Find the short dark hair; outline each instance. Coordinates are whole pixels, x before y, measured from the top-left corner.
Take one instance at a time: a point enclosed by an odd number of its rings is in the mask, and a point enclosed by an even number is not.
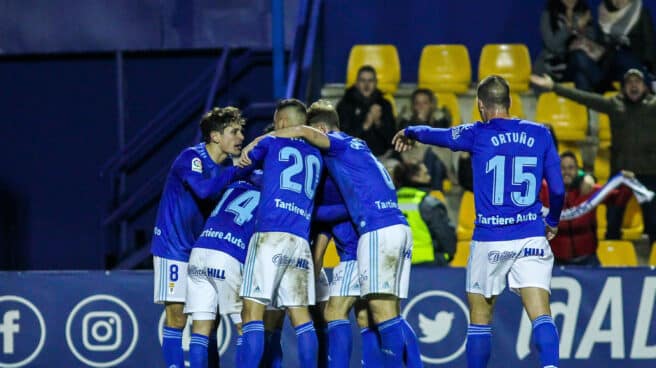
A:
[[[245,126],[245,119],[242,117],[241,112],[238,108],[231,106],[221,108],[216,106],[204,114],[201,120],[200,125],[203,140],[209,144],[211,132],[216,131],[222,134],[227,126],[237,124],[241,126]]]
[[[568,150],[561,153],[560,156],[561,160],[568,157],[572,159],[573,159],[577,166],[578,167],[580,167],[578,160],[574,152]]]
[[[411,96],[411,101],[413,104],[415,99],[418,95],[422,94],[426,95],[432,103],[436,104],[437,102],[436,96],[432,90],[425,88],[419,88],[414,91]]]
[[[357,74],[357,78],[359,78],[362,72],[369,72],[373,74],[374,74],[374,78],[377,79],[377,75],[376,71],[374,67],[370,65],[362,65],[358,70]]]
[[[288,99],[284,99],[279,101],[276,107],[276,111],[281,111],[286,109],[290,109],[296,114],[297,114],[301,121],[296,123],[305,124],[307,117],[307,109],[305,104],[299,100],[294,98],[290,98]]]
[[[307,116],[308,124],[324,123],[326,125],[331,128],[339,129],[339,116],[335,108],[329,101],[325,100],[318,100],[311,105],[308,109]]]
[[[399,186],[408,186],[412,187],[417,185],[413,182],[413,177],[419,174],[421,170],[421,163],[411,162],[406,162],[398,165],[394,169],[392,177],[394,182],[399,184]]]
[[[497,107],[502,107],[507,110],[510,106],[510,88],[507,81],[503,77],[496,75],[491,75],[482,80],[479,84],[477,90],[477,97],[483,104],[486,108]]]

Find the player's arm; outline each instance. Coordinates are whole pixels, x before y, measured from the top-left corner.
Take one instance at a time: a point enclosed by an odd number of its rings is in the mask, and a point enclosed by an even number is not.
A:
[[[454,151],[470,151],[473,144],[473,138],[472,129],[469,129],[474,125],[466,124],[451,128],[433,128],[425,125],[421,126],[410,126],[396,133],[393,139],[392,143],[397,151],[401,152],[409,150],[414,145],[414,141],[448,148]]]
[[[289,127],[274,131],[270,134],[277,137],[290,138],[304,138],[307,142],[320,149],[325,150],[330,149],[330,141],[327,135],[321,131],[315,128],[302,125],[304,126],[297,126]]]
[[[324,257],[328,244],[330,240],[330,234],[325,231],[320,231],[315,238],[314,245],[312,249],[315,274],[315,277],[318,277],[320,271],[323,267],[323,261]]]
[[[550,143],[544,163],[544,174],[548,185],[549,195],[549,212],[545,219],[547,226],[547,236],[549,240],[555,236],[557,231],[557,227],[559,222],[560,216],[563,206],[565,194],[565,189],[560,166],[560,159],[556,150],[550,138],[549,137]]]
[[[240,158],[237,165],[241,167],[253,167],[253,169],[261,167],[265,156],[268,151],[269,140],[274,139],[268,134],[256,138],[250,143],[242,150]]]
[[[229,184],[235,181],[246,178],[254,168],[250,167],[243,168],[235,166],[234,165],[223,170],[218,176],[211,178],[205,178],[201,175],[197,173],[188,173],[183,179],[186,186],[190,188],[196,197],[203,199],[218,197]]]
[[[341,204],[323,205],[317,206],[314,213],[313,220],[320,222],[342,222],[350,219],[349,214],[345,205],[342,202]]]

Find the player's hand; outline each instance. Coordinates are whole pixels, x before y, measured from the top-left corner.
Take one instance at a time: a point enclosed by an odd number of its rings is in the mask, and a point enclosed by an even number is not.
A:
[[[547,224],[545,224],[545,234],[548,241],[552,240],[557,234],[558,230],[558,228],[557,227],[553,227]]]
[[[543,76],[540,76],[533,74],[530,77],[531,84],[532,83],[537,86],[548,90],[552,90],[554,87],[554,82],[550,76],[546,74],[543,74]]]
[[[631,171],[626,170],[622,170],[621,173],[623,176],[624,177],[628,179],[635,179],[635,173]]]
[[[409,150],[414,147],[415,141],[409,138],[405,134],[405,129],[402,129],[397,132],[393,138],[392,143],[394,146],[396,151],[400,152],[404,152]]]
[[[242,168],[251,165],[252,163],[251,159],[248,156],[249,152],[253,150],[252,149],[256,147],[260,140],[261,140],[266,136],[264,135],[256,138],[250,143],[247,146],[242,149],[240,157],[237,166],[242,167]]]

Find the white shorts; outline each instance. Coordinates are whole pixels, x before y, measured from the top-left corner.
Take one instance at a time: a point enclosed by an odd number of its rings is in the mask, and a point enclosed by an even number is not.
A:
[[[179,261],[153,256],[154,278],[154,303],[163,304],[167,302],[175,302],[184,303],[186,294],[187,262]]]
[[[316,303],[327,302],[330,296],[330,290],[328,278],[326,273],[323,267],[320,272],[318,277],[315,282],[316,298]]]
[[[358,268],[358,264],[356,260],[352,260],[350,261],[341,262],[333,269],[333,276],[330,285],[330,296],[342,297],[355,296],[360,297],[360,285]]]
[[[548,242],[544,236],[507,241],[497,241],[491,242],[471,241],[470,255],[467,266],[466,281],[466,292],[481,294],[488,298],[502,293],[506,285],[506,277],[512,291],[518,293],[519,289],[526,287],[536,287],[544,289],[550,292],[550,285],[554,258]]]
[[[412,236],[410,228],[406,225],[394,225],[363,234],[358,241],[357,258],[360,281],[360,295],[365,296],[369,294],[392,294],[402,298],[407,298],[411,266],[412,248]]]
[[[232,256],[220,251],[202,248],[193,248],[189,259],[185,313],[191,315],[193,320],[212,320],[216,318],[217,306],[220,315],[229,315],[234,324],[241,323],[242,302],[239,293],[242,281],[242,264]]]
[[[244,269],[244,280],[241,290],[240,295],[262,304],[270,304],[275,308],[315,305],[315,285],[312,255],[307,240],[289,233],[277,232],[255,232],[251,238]]]

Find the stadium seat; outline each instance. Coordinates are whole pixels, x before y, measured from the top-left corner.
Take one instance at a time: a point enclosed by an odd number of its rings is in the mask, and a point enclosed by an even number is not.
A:
[[[490,75],[495,74],[504,77],[509,83],[511,90],[518,93],[528,91],[529,87],[529,78],[531,71],[531,61],[527,47],[523,44],[488,44],[483,47],[479,60],[478,77],[479,81]]]
[[[603,183],[607,182],[610,176],[610,150],[607,148],[599,148],[595,157],[594,166],[594,175],[596,178],[598,183],[605,184]]]
[[[553,126],[556,136],[559,141],[583,141],[586,137],[588,125],[588,116],[586,107],[563,97],[557,95],[553,92],[548,92],[540,95],[537,102],[535,120],[542,123],[548,123]]]
[[[638,264],[636,252],[632,242],[623,240],[603,240],[599,242],[597,254],[603,267],[616,267],[637,266]]]
[[[452,119],[452,126],[458,125],[462,123],[462,120],[459,106],[457,98],[455,94],[446,92],[439,93],[434,93],[437,100],[437,104],[439,108],[446,107],[449,111],[451,115]]]
[[[509,112],[511,116],[519,118],[523,118],[525,117],[524,113],[521,99],[517,93],[512,93],[512,91],[510,95],[511,99],[511,104]],[[481,117],[478,108],[477,100],[475,98],[472,108],[472,122],[477,121],[481,121]]]
[[[456,251],[453,259],[450,263],[450,267],[466,267],[469,258],[471,241],[469,239],[464,241],[457,241]]]
[[[447,204],[444,194],[442,193],[443,192],[438,190],[434,190],[430,192],[430,195],[439,200],[446,205],[446,202]]]
[[[609,118],[607,114],[599,113],[598,116],[599,131],[598,129],[599,147],[601,149],[606,149],[610,147],[611,141],[611,136],[610,123]],[[604,93],[604,97],[608,98],[616,95],[619,91],[611,91]]]
[[[420,59],[418,77],[418,84],[420,88],[427,88],[437,92],[444,92],[461,94],[467,92],[471,83],[471,65],[468,50],[464,45],[428,45],[423,48]]]
[[[644,230],[644,223],[641,208],[634,195],[632,196],[628,203],[623,217],[622,228],[621,228],[623,240],[637,240],[641,238]]]
[[[397,89],[401,74],[399,57],[395,45],[356,45],[351,48],[347,66],[347,79],[346,88],[351,87],[356,81],[358,69],[364,65],[371,65],[376,70],[378,81],[378,88],[385,93],[395,93]]]
[[[324,260],[323,267],[326,268],[332,268],[336,267],[339,263],[340,259],[337,253],[336,247],[333,239],[331,239],[327,247],[326,251],[324,255]]]
[[[605,204],[600,204],[597,208],[596,212],[597,226],[597,238],[604,241],[607,227],[607,210]]]
[[[649,266],[656,267],[656,242],[653,242],[651,246],[651,250],[649,260]]]
[[[465,191],[462,196],[459,209],[457,231],[457,241],[466,241],[471,240],[473,233],[475,217],[475,206],[473,193],[469,191]]]

